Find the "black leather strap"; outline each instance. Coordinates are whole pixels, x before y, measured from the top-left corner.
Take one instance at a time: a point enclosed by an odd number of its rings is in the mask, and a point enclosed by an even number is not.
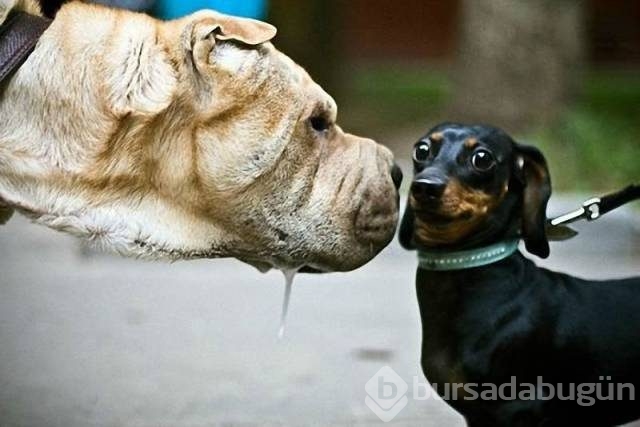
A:
[[[620,191],[600,197],[600,216],[623,205],[632,201],[640,199],[640,185],[630,185]]]
[[[34,49],[39,38],[50,25],[51,20],[22,12],[15,11],[10,13],[5,21],[0,27],[0,83],[2,82],[18,68],[28,57]]]

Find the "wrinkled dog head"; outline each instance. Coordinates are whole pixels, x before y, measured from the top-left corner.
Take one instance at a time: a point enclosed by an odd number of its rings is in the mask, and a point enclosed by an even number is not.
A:
[[[32,186],[29,195],[7,178],[0,178],[0,196],[42,223],[86,236],[128,255],[177,259],[233,256],[260,267],[310,267],[325,271],[354,269],[374,257],[392,238],[397,219],[397,194],[391,174],[392,154],[375,142],[344,133],[336,123],[337,104],[303,70],[269,43],[276,29],[267,23],[204,11],[176,21],[160,22],[143,15],[78,4],[64,6],[29,60],[12,81],[0,102],[2,113],[10,116],[13,131],[0,130],[0,162],[12,163],[13,173]],[[29,156],[18,158],[15,153],[26,146]],[[42,107],[32,101],[47,91]],[[32,123],[30,117],[44,117],[48,123]]]

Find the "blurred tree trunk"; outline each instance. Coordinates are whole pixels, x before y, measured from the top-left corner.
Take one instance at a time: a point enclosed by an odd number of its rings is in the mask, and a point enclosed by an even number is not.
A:
[[[513,130],[553,121],[573,99],[580,89],[580,69],[584,59],[585,43],[584,1],[578,0],[462,0],[461,38],[454,71],[455,93],[452,112],[461,119],[486,122]]]
[[[278,35],[275,40],[275,45],[281,50],[305,68],[318,83],[334,97],[338,97],[343,88],[342,68],[344,56],[344,51],[341,37],[343,6],[341,0],[270,0],[270,12],[269,21],[278,27]]]

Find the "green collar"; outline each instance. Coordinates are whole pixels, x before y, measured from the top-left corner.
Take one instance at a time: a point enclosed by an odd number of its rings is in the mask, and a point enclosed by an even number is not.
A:
[[[440,271],[461,270],[488,265],[504,259],[516,252],[518,248],[519,239],[514,239],[501,242],[488,246],[476,249],[454,252],[443,253],[418,251],[418,258],[420,268],[433,271]]]

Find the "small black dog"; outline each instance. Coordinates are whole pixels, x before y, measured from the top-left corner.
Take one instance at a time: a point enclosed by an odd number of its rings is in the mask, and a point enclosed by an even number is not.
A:
[[[549,255],[549,247],[545,232],[546,207],[551,191],[549,175],[544,157],[536,148],[515,143],[505,132],[492,127],[445,123],[434,128],[414,146],[414,175],[407,209],[400,228],[400,242],[406,249],[419,249],[420,266],[417,271],[416,285],[423,330],[421,366],[428,379],[436,388],[453,407],[465,416],[470,426],[607,426],[625,423],[640,417],[640,403],[635,400],[640,388],[640,278],[597,282],[583,280],[537,267],[517,250],[517,240],[522,237],[528,251],[543,258]],[[503,391],[502,395],[494,393],[500,385]]]

